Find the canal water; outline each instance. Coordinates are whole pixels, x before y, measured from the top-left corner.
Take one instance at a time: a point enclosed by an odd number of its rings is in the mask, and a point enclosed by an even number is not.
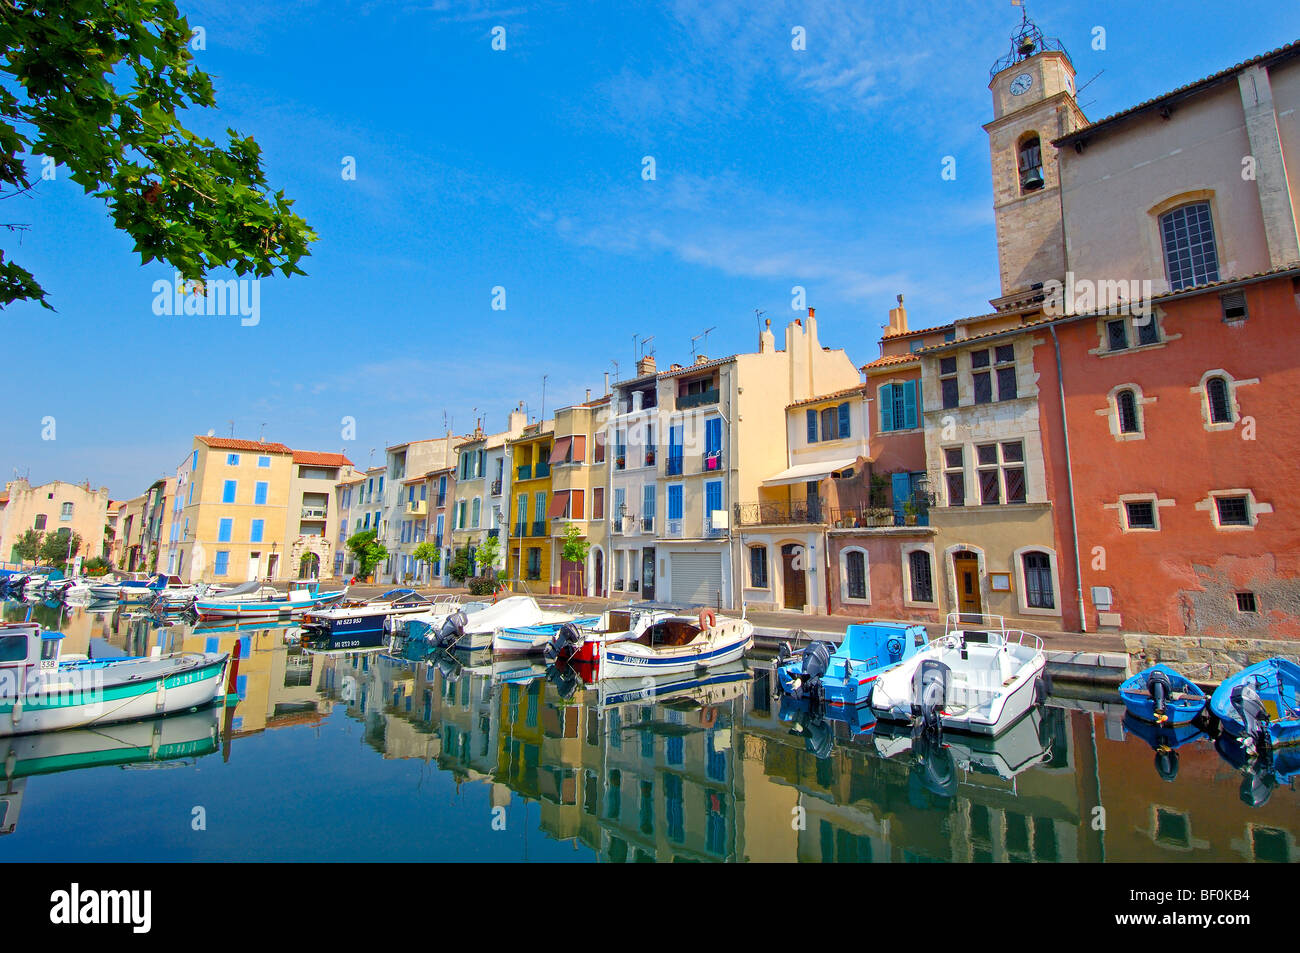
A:
[[[1300,802],[1294,781],[1274,771],[1235,768],[1203,735],[1158,753],[1113,699],[1057,697],[994,742],[947,734],[937,747],[902,732],[820,720],[772,698],[770,671],[756,661],[673,681],[563,684],[528,664],[471,656],[413,660],[389,654],[315,655],[285,641],[297,629],[163,624],[131,611],[37,607],[32,619],[66,634],[65,651],[105,656],[178,650],[241,651],[237,704],[151,722],[29,737],[5,761],[0,783],[0,861],[186,861],[439,860],[625,862],[674,861],[1291,861],[1299,858]],[[27,608],[6,602],[5,620],[23,619]]]

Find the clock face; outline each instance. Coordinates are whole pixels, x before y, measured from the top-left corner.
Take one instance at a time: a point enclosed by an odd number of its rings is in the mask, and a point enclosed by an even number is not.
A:
[[[1012,94],[1018,96],[1028,91],[1033,86],[1033,77],[1028,73],[1022,73],[1013,80],[1009,87]]]

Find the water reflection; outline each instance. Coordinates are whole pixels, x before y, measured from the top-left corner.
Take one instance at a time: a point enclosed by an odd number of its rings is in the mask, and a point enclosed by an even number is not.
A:
[[[68,746],[63,773],[34,779],[54,792],[76,767],[176,760],[204,771],[205,785],[218,785],[205,767],[238,768],[242,739],[275,730],[277,759],[292,751],[298,771],[320,771],[320,798],[328,798],[341,770],[354,770],[353,788],[379,787],[389,809],[357,816],[355,853],[377,860],[415,839],[435,855],[454,832],[483,829],[482,844],[494,843],[480,811],[523,803],[528,830],[573,847],[575,859],[614,861],[1005,861],[1294,860],[1297,824],[1294,751],[1268,765],[1249,763],[1200,734],[1167,737],[1125,720],[1118,699],[1056,700],[995,741],[947,733],[938,742],[858,716],[833,719],[774,699],[771,670],[750,662],[666,680],[612,680],[594,685],[526,660],[494,660],[489,653],[312,652],[293,627],[165,624],[133,611],[63,611],[42,618],[70,640],[67,651],[146,655],[153,649],[240,652],[235,706],[117,731],[57,735]],[[455,800],[419,827],[394,820],[420,793],[394,781],[389,768],[411,763],[481,797]],[[326,734],[348,724],[366,747],[362,765],[349,769],[326,762]],[[259,796],[276,800],[302,779],[259,767]],[[6,783],[20,795],[34,764],[55,762],[38,753],[14,756]],[[132,794],[166,778],[130,778]],[[149,816],[140,816],[132,837],[149,837]],[[51,797],[41,810],[73,810]]]

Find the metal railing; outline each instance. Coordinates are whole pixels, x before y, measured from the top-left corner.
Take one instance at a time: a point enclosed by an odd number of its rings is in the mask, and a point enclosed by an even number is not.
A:
[[[538,537],[547,535],[547,522],[543,520],[541,521],[534,521],[531,525],[531,536]]]
[[[301,518],[308,519],[324,519],[327,515],[327,509],[320,507],[302,507],[301,512]]]
[[[519,465],[517,471],[517,479],[521,481],[531,479],[532,477],[532,468],[531,464]]]
[[[720,399],[720,392],[718,388],[712,388],[701,393],[684,395],[677,398],[677,406],[679,410],[718,403]]]
[[[498,479],[491,482],[490,492],[492,496],[497,496],[501,494],[502,490],[502,479]]]
[[[534,475],[535,478],[541,478],[550,474],[550,464],[546,461],[539,461],[535,468]]]
[[[675,454],[671,452],[666,462],[666,476],[679,475],[683,473],[683,457],[680,452]]]
[[[740,525],[820,524],[825,520],[826,508],[818,497],[810,500],[783,502],[779,501],[765,502],[735,503],[734,508],[735,522]]]

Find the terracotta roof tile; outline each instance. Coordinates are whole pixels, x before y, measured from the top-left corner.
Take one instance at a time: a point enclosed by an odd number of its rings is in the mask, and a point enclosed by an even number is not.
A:
[[[213,437],[203,435],[195,437],[207,446],[219,449],[240,450],[272,454],[291,454],[294,452],[288,446],[278,443],[270,443],[247,440]]]
[[[791,403],[787,405],[787,409],[816,403],[867,391],[868,385],[863,383],[837,391],[815,396]]]
[[[338,453],[321,452],[298,450],[293,450],[293,462],[304,465],[333,467],[352,466],[351,462],[345,455]]]
[[[859,369],[865,372],[869,370],[917,362],[916,353],[910,353],[898,355],[886,355],[864,365]]]

